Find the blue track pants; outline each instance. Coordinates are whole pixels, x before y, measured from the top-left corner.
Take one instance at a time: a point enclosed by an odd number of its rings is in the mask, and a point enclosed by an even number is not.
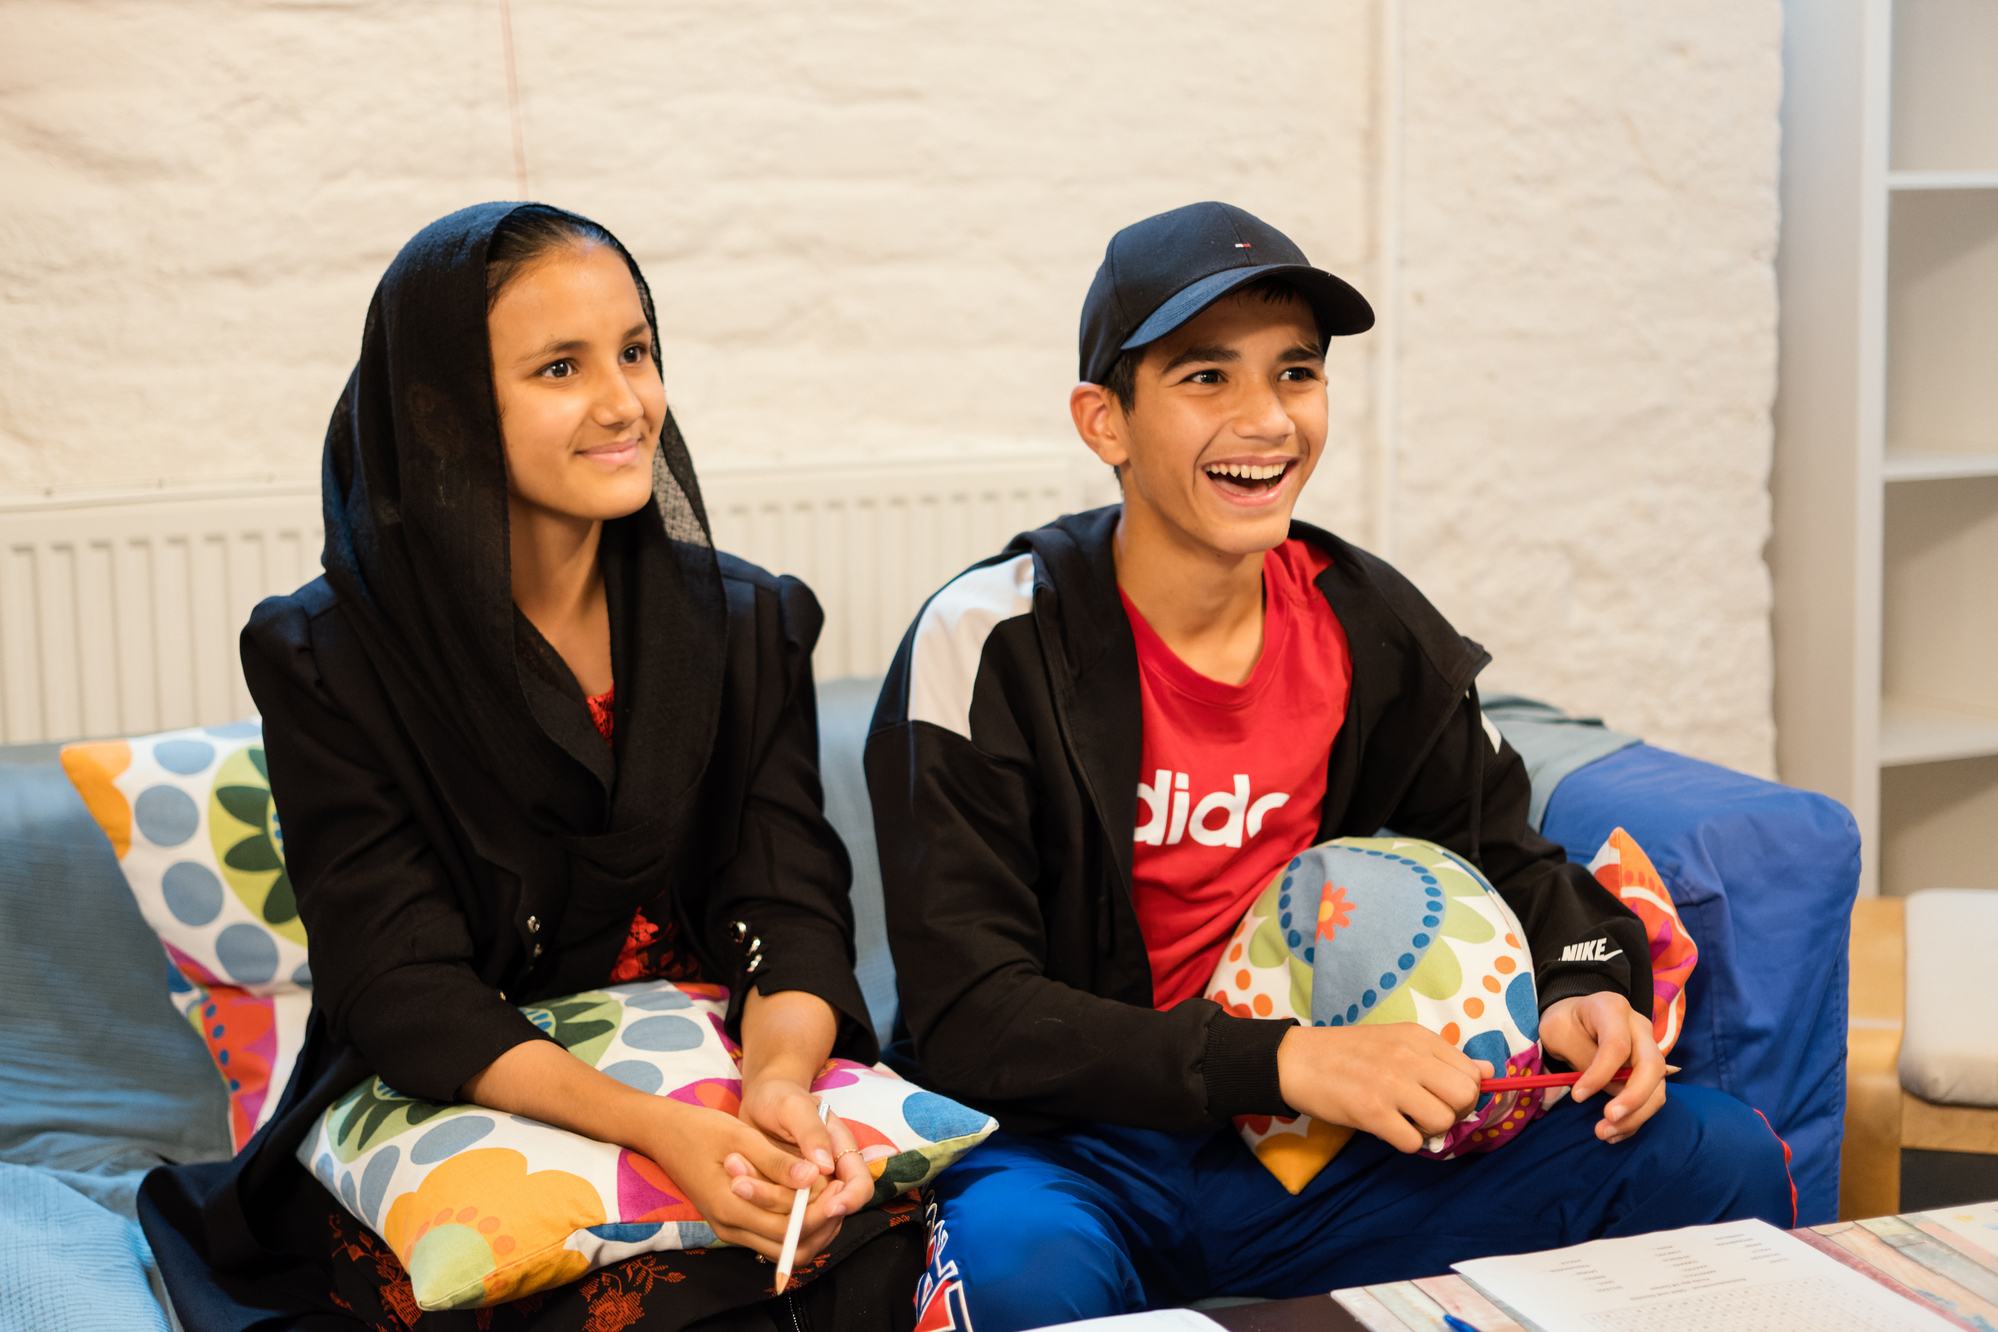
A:
[[[1301,1193],[1292,1197],[1254,1157],[1234,1130],[1179,1134],[1098,1125],[1043,1137],[997,1133],[937,1180],[932,1214],[932,1263],[918,1302],[939,1297],[924,1323],[1005,1332],[1231,1294],[1285,1297],[1442,1273],[1456,1260],[1558,1247],[1589,1240],[1755,1216],[1786,1228],[1795,1222],[1784,1147],[1759,1115],[1721,1091],[1674,1085],[1662,1110],[1631,1138],[1612,1147],[1593,1137],[1605,1098],[1578,1107],[1567,1099],[1494,1152],[1441,1161],[1400,1154],[1369,1135],[1357,1135]]]

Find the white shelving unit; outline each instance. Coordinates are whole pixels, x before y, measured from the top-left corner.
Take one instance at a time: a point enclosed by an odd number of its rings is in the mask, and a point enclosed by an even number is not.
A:
[[[1862,892],[1908,893],[1932,885],[1998,887],[1998,0],[1786,0],[1781,357],[1774,492],[1778,758],[1784,780],[1835,795],[1854,811],[1867,844]]]

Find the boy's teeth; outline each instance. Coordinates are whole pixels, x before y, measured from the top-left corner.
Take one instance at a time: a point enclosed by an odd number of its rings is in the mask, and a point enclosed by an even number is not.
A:
[[[1287,464],[1278,463],[1266,465],[1223,464],[1210,466],[1206,469],[1210,475],[1225,476],[1243,479],[1268,480],[1280,477],[1286,469]]]

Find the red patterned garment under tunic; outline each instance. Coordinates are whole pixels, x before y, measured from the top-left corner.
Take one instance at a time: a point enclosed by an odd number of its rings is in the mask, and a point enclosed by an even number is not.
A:
[[[676,946],[677,926],[670,918],[657,923],[647,916],[647,908],[642,907],[634,913],[626,940],[614,965],[610,978],[611,984],[653,979],[700,981],[698,962],[690,956],[682,955]],[[600,694],[584,698],[595,725],[607,745],[613,742],[615,690],[615,686]],[[668,915],[663,902],[656,899],[649,905],[661,918]]]

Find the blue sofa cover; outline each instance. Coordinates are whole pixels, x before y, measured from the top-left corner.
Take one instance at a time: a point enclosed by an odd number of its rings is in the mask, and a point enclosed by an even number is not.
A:
[[[1719,1088],[1761,1111],[1792,1149],[1791,1175],[1798,1192],[1799,1225],[1836,1220],[1845,1087],[1849,929],[1859,876],[1860,838],[1851,813],[1830,798],[1773,783],[1650,746],[1638,744],[1578,769],[1561,782],[1547,802],[1543,831],[1573,858],[1587,862],[1616,826],[1622,826],[1652,858],[1701,954],[1689,983],[1686,1025],[1672,1058],[1683,1070],[1676,1080]]]

